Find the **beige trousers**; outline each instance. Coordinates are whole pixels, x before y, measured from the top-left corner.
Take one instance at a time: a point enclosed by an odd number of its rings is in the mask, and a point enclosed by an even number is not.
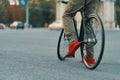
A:
[[[85,0],[69,0],[69,1],[67,5],[63,14],[62,20],[63,19],[64,32],[67,37],[70,43],[71,42],[72,42],[77,39],[74,27],[73,18],[78,11],[80,11],[80,10],[84,5]],[[87,0],[87,5],[86,10],[88,15],[95,12],[98,4],[99,0]],[[93,53],[93,48],[89,49],[88,50],[89,53]]]

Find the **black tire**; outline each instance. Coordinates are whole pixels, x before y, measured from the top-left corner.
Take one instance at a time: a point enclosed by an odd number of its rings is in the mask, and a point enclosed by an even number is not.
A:
[[[65,58],[66,55],[68,43],[68,41],[65,36],[64,31],[64,29],[62,29],[62,30],[59,37],[57,48],[57,53],[58,59],[62,61],[65,60],[66,56]]]
[[[85,34],[86,29],[92,32],[92,34],[94,37],[95,38],[91,37],[94,39],[90,39],[94,41],[93,43],[88,41],[86,39],[86,35],[84,34],[83,42],[84,41],[87,43],[83,44],[82,43],[81,49],[81,53],[83,61],[83,62],[87,68],[92,70],[93,69],[94,69],[98,66],[101,61],[104,51],[105,41],[105,36],[104,27],[102,21],[98,15],[96,14],[91,14],[88,18],[85,24],[85,26],[88,26],[83,29]],[[86,55],[89,55],[85,53],[87,53],[86,45],[90,44],[92,45],[93,44],[94,56],[95,60],[95,64],[91,64],[87,63],[87,61],[85,59]],[[91,26],[91,22],[92,20],[92,24]]]

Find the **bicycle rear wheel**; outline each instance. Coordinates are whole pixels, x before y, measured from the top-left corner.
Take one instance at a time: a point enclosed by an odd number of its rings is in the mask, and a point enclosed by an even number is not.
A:
[[[85,24],[84,32],[85,34],[87,30],[90,34],[91,33],[92,37],[89,37],[89,39],[87,35],[89,35],[89,34],[85,35],[84,33],[84,38],[83,39],[85,40],[82,40],[86,43],[82,44],[81,49],[82,58],[85,65],[88,69],[95,69],[99,64],[101,60],[103,55],[105,42],[105,38],[104,27],[102,21],[98,15],[96,14],[91,14],[87,20]],[[88,54],[88,47],[86,46],[90,45],[89,48],[90,46],[93,51],[93,54],[92,54],[95,59],[95,64],[91,64],[87,62],[85,58]],[[87,38],[85,37],[87,36]]]
[[[68,46],[69,42],[66,36],[65,37],[64,29],[62,29],[62,30],[59,37],[57,48],[57,53],[58,59],[62,61],[66,59],[66,53],[68,49]],[[74,26],[77,39],[78,37],[78,33],[76,20],[73,18]]]
[[[62,30],[59,37],[57,48],[57,53],[58,59],[62,61],[65,60],[66,56],[65,58],[67,50],[68,46],[68,44],[69,44],[67,39],[64,33],[64,29],[62,29]]]

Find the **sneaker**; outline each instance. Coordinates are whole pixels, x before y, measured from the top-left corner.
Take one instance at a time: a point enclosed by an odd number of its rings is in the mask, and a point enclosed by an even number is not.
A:
[[[85,59],[88,64],[95,64],[95,59],[93,58],[94,57],[90,58],[87,56],[85,56]],[[80,60],[80,62],[83,62],[83,60]]]
[[[79,48],[80,42],[78,40],[74,40],[73,42],[68,45],[68,50],[66,56],[67,57],[75,57],[75,55],[74,55],[76,50]]]

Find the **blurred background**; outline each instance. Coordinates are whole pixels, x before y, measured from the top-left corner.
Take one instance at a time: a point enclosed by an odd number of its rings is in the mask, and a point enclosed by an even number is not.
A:
[[[44,27],[44,25],[49,24],[55,20],[56,3],[56,1],[54,0],[0,0],[0,23],[4,23],[7,27],[10,27],[10,23],[11,24],[15,21],[22,21],[22,22],[26,24],[24,25],[29,25],[29,27],[32,26],[33,28],[40,27]]]
[[[44,28],[42,27],[49,28],[59,28],[63,27],[62,24],[62,14],[66,5],[61,3],[61,0],[0,0],[0,25],[2,26],[1,28],[7,27],[8,28],[15,28],[16,26],[23,29],[27,27],[28,28]],[[120,24],[120,0],[101,0],[99,5],[98,12],[99,14],[102,18],[106,28],[120,28],[119,26]],[[78,18],[78,22],[80,20],[79,16]],[[67,1],[69,0],[64,0]]]

